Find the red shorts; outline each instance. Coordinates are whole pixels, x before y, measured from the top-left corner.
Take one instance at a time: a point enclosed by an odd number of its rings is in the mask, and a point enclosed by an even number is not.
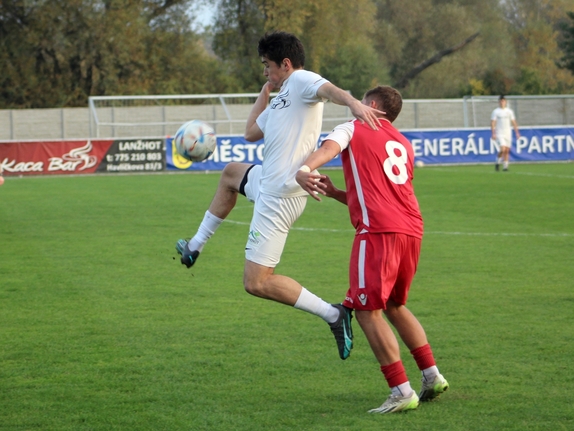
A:
[[[387,300],[390,299],[400,305],[405,305],[406,303],[410,286],[416,272],[421,246],[421,239],[404,234],[392,233],[365,234],[356,235],[354,241],[350,259],[349,275],[350,287],[346,295],[344,306],[358,310],[371,310],[386,309]]]

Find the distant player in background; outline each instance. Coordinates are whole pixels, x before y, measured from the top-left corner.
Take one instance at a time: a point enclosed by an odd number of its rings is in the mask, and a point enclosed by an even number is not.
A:
[[[255,141],[264,138],[264,159],[261,166],[242,163],[229,163],[223,170],[216,194],[195,235],[190,241],[179,240],[175,248],[181,255],[181,262],[188,268],[194,265],[208,240],[235,206],[238,194],[242,194],[255,204],[246,247],[243,283],[246,291],[253,295],[288,305],[319,316],[328,323],[336,339],[341,359],[347,359],[352,347],[351,310],[339,304],[329,304],[309,291],[293,279],[275,273],[291,226],[304,211],[308,194],[295,182],[295,174],[306,158],[315,150],[321,130],[324,100],[328,99],[337,104],[348,106],[354,116],[375,129],[379,123],[376,110],[363,104],[316,73],[304,70],[305,54],[303,45],[294,35],[283,32],[272,32],[259,39],[258,52],[264,67],[264,75],[267,79],[253,107],[246,124],[245,139]],[[269,103],[270,92],[279,89],[279,94]]]
[[[492,138],[498,142],[500,149],[497,155],[495,166],[495,170],[499,172],[500,164],[503,164],[503,171],[508,171],[509,156],[512,140],[512,128],[514,128],[517,140],[520,136],[520,135],[514,113],[507,105],[507,101],[504,95],[499,96],[499,107],[493,110],[491,117],[491,122]]]
[[[420,401],[431,401],[450,387],[439,371],[422,325],[406,307],[409,289],[417,267],[423,233],[423,221],[412,185],[414,153],[410,142],[391,125],[402,109],[402,99],[399,91],[387,86],[380,86],[367,91],[362,103],[387,113],[381,117],[381,127],[374,131],[356,120],[339,125],[325,139],[320,148],[309,157],[296,175],[297,182],[315,199],[320,200],[318,193],[334,198],[348,206],[351,220],[356,232],[350,258],[349,276],[350,286],[343,305],[355,310],[356,317],[380,365],[381,370],[392,393],[381,406],[368,412],[375,413],[388,413],[416,409]],[[383,313],[397,331],[409,349],[422,373],[422,388],[418,395],[412,389],[401,360],[398,342]],[[341,155],[347,191],[337,189],[327,176],[310,173],[339,154]]]

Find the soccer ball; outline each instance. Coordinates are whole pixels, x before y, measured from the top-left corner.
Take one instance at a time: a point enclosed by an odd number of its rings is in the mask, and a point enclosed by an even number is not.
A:
[[[419,160],[415,162],[415,166],[419,168],[425,167],[424,166],[424,162],[421,160]]]
[[[207,159],[214,151],[216,147],[216,138],[214,130],[212,127],[200,120],[192,120],[182,125],[175,134],[174,140],[176,149],[179,155],[188,160],[194,162],[199,162]]]

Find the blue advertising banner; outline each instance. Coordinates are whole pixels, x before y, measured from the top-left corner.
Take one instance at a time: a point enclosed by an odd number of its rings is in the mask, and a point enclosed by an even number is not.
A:
[[[263,151],[264,145],[263,140],[255,142],[248,142],[241,136],[218,136],[216,149],[209,159],[202,162],[192,162],[188,161],[177,154],[175,146],[171,137],[166,139],[166,166],[167,170],[186,170],[193,171],[222,170],[227,163],[232,162],[240,162],[256,164],[261,164],[263,159]]]
[[[456,164],[493,163],[499,150],[498,144],[492,140],[490,129],[458,129],[448,130],[402,131],[412,144],[416,160],[420,160],[429,165],[436,164]],[[562,127],[545,127],[543,128],[520,128],[521,137],[517,140],[513,137],[510,159],[516,162],[559,161],[574,160],[574,128]],[[207,161],[192,163],[182,158],[176,153],[172,138],[166,139],[166,170],[185,170],[194,171],[221,170],[228,162],[262,163],[264,145],[263,140],[248,143],[242,136],[217,136],[217,149]],[[325,165],[331,167],[342,166],[338,157]],[[320,136],[320,141],[328,135],[325,133]]]
[[[173,170],[204,171],[213,170],[222,170],[227,163],[232,162],[240,162],[256,164],[261,164],[263,159],[263,152],[264,144],[263,140],[255,142],[248,142],[241,136],[217,136],[217,147],[213,155],[205,161],[201,162],[190,162],[178,155],[172,137],[166,138],[166,170]],[[341,166],[341,162],[339,156],[325,166]],[[327,133],[321,135],[320,139],[323,139]]]
[[[500,147],[497,142],[491,139],[491,129],[459,129],[457,130],[429,131],[408,131],[402,132],[412,144],[415,154],[415,158],[427,164],[493,163]],[[574,160],[574,128],[554,127],[544,128],[519,128],[521,137],[516,141],[514,133],[510,155],[510,160],[519,162],[554,161]]]

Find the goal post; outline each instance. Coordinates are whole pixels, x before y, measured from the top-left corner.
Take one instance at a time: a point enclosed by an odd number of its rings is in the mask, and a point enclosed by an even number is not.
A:
[[[89,111],[90,115],[89,130],[90,138],[160,137],[172,136],[184,122],[194,119],[202,120],[213,126],[217,135],[243,135],[246,122],[259,93],[240,93],[235,94],[173,95],[111,96],[93,96],[89,98]],[[324,110],[323,130],[330,130],[337,124],[353,117],[348,107],[327,103]],[[278,93],[272,93],[273,97]]]
[[[244,133],[244,124],[252,106],[258,94],[214,94],[212,95],[164,95],[142,96],[93,96],[89,98],[90,126],[90,137],[94,138],[111,137],[127,137],[138,136],[161,137],[172,136],[181,124],[192,119],[198,119],[210,123],[218,134],[229,134]]]

